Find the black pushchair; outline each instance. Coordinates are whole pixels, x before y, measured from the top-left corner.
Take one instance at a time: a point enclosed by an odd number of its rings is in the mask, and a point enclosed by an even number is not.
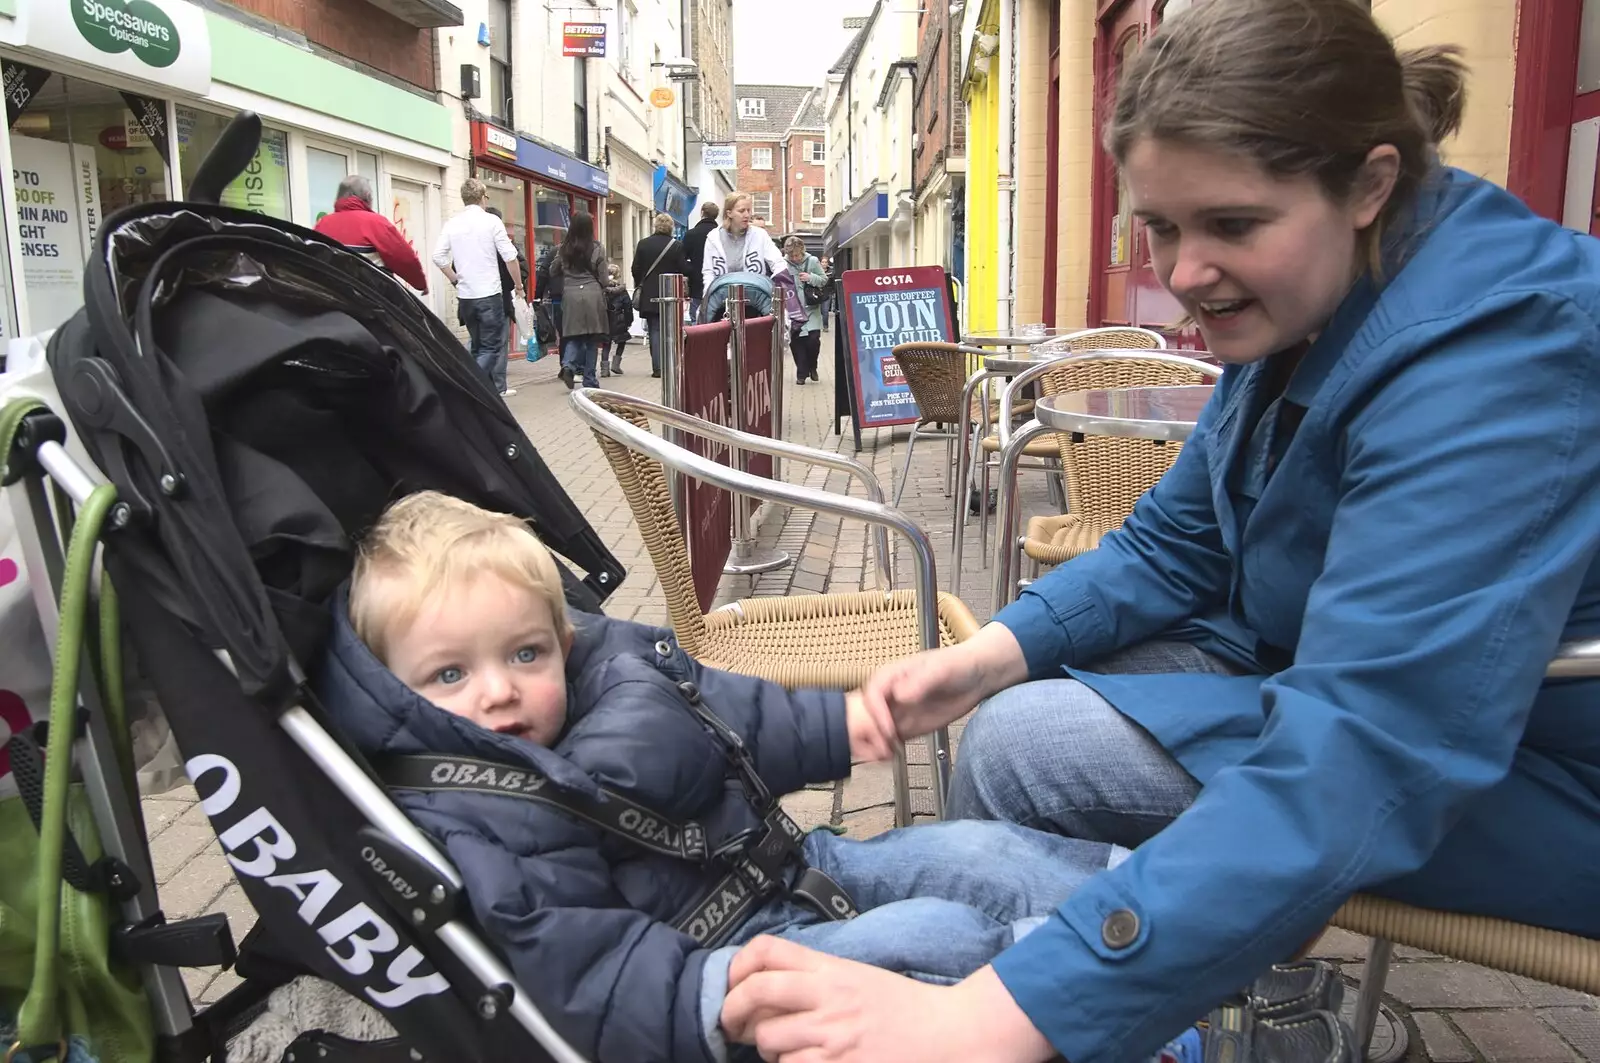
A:
[[[435,488],[520,517],[560,556],[570,605],[596,613],[625,573],[549,471],[457,340],[395,280],[343,246],[288,223],[217,206],[222,189],[255,154],[261,122],[247,113],[234,120],[192,182],[188,202],[139,205],[105,219],[85,280],[85,307],[50,338],[47,361],[61,404],[7,405],[0,428],[10,500],[57,665],[52,724],[28,732],[37,772],[17,775],[41,839],[62,833],[51,795],[62,792],[74,752],[103,850],[64,839],[63,888],[104,893],[112,913],[111,957],[137,973],[153,1012],[155,1059],[222,1059],[229,1026],[286,979],[311,973],[377,1008],[399,1037],[361,1045],[308,1032],[286,1058],[334,1060],[578,1060],[466,921],[460,876],[387,797],[364,763],[323,727],[300,662],[312,659],[329,628],[324,605],[350,570],[353,539],[398,495]],[[223,916],[165,922],[118,723],[115,602],[184,755],[203,807],[260,921],[237,951]],[[246,981],[219,1004],[196,1015],[179,970],[234,962]],[[114,595],[87,593],[98,539]],[[75,684],[80,702],[77,742],[62,739]],[[70,436],[99,470],[84,468],[63,446]],[[36,1059],[55,1054],[49,1043],[20,1045]],[[100,666],[78,665],[78,649],[98,650]],[[99,628],[82,619],[99,608]]]

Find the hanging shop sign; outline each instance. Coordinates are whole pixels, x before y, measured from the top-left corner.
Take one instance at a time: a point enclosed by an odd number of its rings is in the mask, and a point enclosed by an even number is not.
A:
[[[953,342],[945,271],[937,265],[870,270],[845,271],[842,281],[853,417],[860,428],[916,423],[920,414],[901,369],[891,352],[896,345],[913,342]]]
[[[604,23],[564,22],[563,27],[563,56],[581,58],[604,58],[606,54],[606,27]]]
[[[205,12],[186,0],[30,0],[20,6],[19,17],[22,41],[25,48],[68,58],[80,63],[197,95],[209,94],[211,86],[211,49]]]
[[[737,169],[737,151],[736,144],[715,144],[705,143],[701,145],[702,159],[702,165],[708,169],[730,170]]]
[[[658,109],[670,108],[676,102],[676,94],[672,88],[663,86],[653,89],[649,96],[649,102]]]

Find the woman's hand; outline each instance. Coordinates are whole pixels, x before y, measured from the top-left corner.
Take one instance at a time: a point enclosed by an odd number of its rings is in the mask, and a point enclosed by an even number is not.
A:
[[[797,944],[772,937],[758,937],[734,956],[730,972],[730,988],[722,1013],[722,1026],[731,1040],[753,1044],[768,1063],[1037,1063],[1054,1058],[1054,1050],[1030,1023],[990,968],[986,967],[958,985],[946,987],[920,983],[880,969],[818,953]]]
[[[1002,625],[989,623],[967,642],[902,658],[878,669],[860,689],[867,710],[876,716],[884,712],[894,720],[902,742],[931,732],[971,711],[982,699],[1028,678],[1027,667],[1022,648],[1010,631]]]

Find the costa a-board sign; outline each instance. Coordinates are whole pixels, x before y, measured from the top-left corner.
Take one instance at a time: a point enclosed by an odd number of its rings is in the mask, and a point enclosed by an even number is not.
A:
[[[896,345],[910,342],[951,341],[953,333],[947,295],[946,273],[938,265],[845,271],[841,280],[853,416],[858,428],[891,426],[918,422],[919,411],[902,372],[891,352]]]
[[[604,58],[606,54],[606,25],[602,23],[563,22],[563,57]]]

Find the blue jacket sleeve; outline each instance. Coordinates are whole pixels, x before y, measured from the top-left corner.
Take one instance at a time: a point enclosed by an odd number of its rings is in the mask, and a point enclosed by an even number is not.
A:
[[[1107,1063],[1143,1057],[1226,994],[1312,937],[1351,892],[1421,869],[1466,804],[1507,775],[1534,699],[1596,549],[1596,513],[1600,511],[1599,335],[1591,318],[1566,302],[1535,293],[1483,309],[1447,330],[1426,322],[1389,341],[1414,344],[1419,351],[1343,426],[1346,456],[1324,569],[1313,585],[1294,662],[1262,685],[1265,731],[1247,760],[1214,776],[1190,809],[1120,866],[1091,880],[1034,933],[996,960],[996,971],[1030,1019],[1071,1063]],[[1102,926],[1119,909],[1137,917],[1138,933],[1124,948],[1107,945]]]
[[[519,854],[474,832],[457,828],[443,834],[448,857],[459,867],[471,869],[472,887],[468,894],[474,914],[488,940],[495,941],[519,981],[550,1022],[584,1058],[598,1063],[713,1063],[715,1056],[705,1043],[700,1017],[699,985],[705,954],[690,937],[634,909],[594,907],[594,898],[613,894],[609,871],[598,850],[586,847],[533,855]],[[418,821],[437,829],[424,813]]]
[[[1230,373],[1216,389],[1172,469],[1139,501],[1121,529],[1103,538],[1099,547],[1055,569],[1023,591],[1018,600],[995,615],[994,620],[1008,628],[1023,647],[1031,679],[1057,676],[1064,665],[1086,664],[1109,653],[1144,640],[1178,622],[1198,614],[1228,591],[1231,566],[1223,547],[1213,502],[1210,475],[1212,426],[1227,397],[1234,374]]]
[[[759,775],[775,795],[791,793],[810,783],[828,782],[847,777],[852,769],[843,693],[819,689],[790,690],[769,681],[706,667],[684,656],[708,707],[743,739],[752,754]]]

